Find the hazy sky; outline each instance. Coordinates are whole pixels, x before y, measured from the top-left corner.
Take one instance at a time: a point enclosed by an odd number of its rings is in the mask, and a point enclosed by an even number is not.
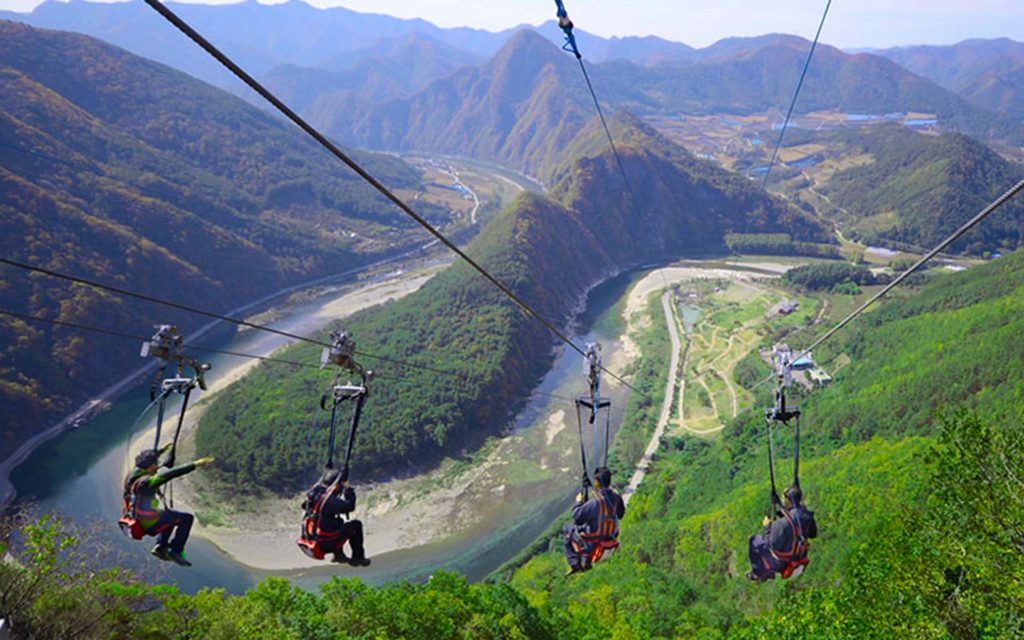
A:
[[[565,0],[570,15],[579,28],[604,36],[655,35],[697,46],[705,46],[723,37],[783,32],[812,37],[826,0],[606,0]],[[883,47],[912,44],[950,44],[968,38],[1008,37],[1024,42],[1024,0],[834,0],[821,40],[840,47]],[[498,30],[524,23],[537,24],[554,17],[554,0],[310,0],[310,4],[321,7],[340,6],[363,12],[382,13],[402,17],[420,17],[445,27],[462,26]],[[27,11],[39,4],[39,0],[0,0],[1,9]],[[229,3],[235,0],[204,0],[209,4]]]

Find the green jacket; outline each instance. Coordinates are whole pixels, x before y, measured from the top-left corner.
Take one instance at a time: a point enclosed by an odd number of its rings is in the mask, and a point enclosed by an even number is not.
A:
[[[162,494],[160,487],[171,480],[184,475],[196,469],[196,464],[192,462],[164,470],[151,475],[144,469],[135,468],[126,478],[124,484],[126,497],[131,493],[135,493],[135,515],[144,529],[149,529],[157,523],[163,510],[161,503]]]

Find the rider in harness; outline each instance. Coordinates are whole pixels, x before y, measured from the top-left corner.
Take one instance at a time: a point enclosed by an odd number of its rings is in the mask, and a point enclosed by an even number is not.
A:
[[[578,494],[573,509],[573,523],[565,525],[563,532],[565,536],[565,555],[570,568],[568,573],[572,574],[588,570],[603,556],[605,550],[617,548],[618,522],[625,514],[625,506],[620,494],[610,488],[612,473],[605,467],[599,467],[594,471],[595,495],[585,502],[583,493]]]
[[[161,508],[162,486],[169,481],[212,463],[215,459],[208,457],[199,459],[193,462],[171,468],[158,473],[160,452],[154,449],[147,449],[138,454],[135,467],[124,480],[124,514],[120,521],[121,525],[134,539],[140,539],[145,535],[157,536],[157,544],[150,553],[161,560],[172,561],[183,566],[192,566],[185,556],[184,548],[193,522],[193,514]]]
[[[774,578],[777,572],[784,579],[801,575],[805,566],[809,563],[808,555],[809,545],[808,540],[817,537],[817,527],[813,512],[807,509],[802,502],[802,492],[798,486],[790,486],[784,493],[785,505],[778,504],[777,493],[775,497],[777,516],[771,523],[766,515],[764,523],[765,528],[764,533],[751,536],[749,543],[749,557],[751,564],[751,571],[747,573],[747,578],[754,581],[761,582]]]
[[[322,558],[324,554],[333,553],[333,563],[347,563],[353,566],[368,566],[372,562],[365,556],[363,527],[361,521],[343,519],[356,508],[356,497],[354,489],[341,479],[337,470],[328,467],[323,473],[319,481],[310,489],[302,506],[306,514],[303,527],[303,538],[313,541],[315,548],[312,557]],[[352,550],[352,558],[346,555],[343,548],[347,540]]]

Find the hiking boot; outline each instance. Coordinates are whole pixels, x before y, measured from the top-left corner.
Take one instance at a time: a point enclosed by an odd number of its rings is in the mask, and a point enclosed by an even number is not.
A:
[[[192,563],[186,559],[184,551],[175,551],[171,550],[169,554],[169,558],[177,564],[181,566],[187,567],[192,566]]]
[[[581,573],[585,570],[579,565],[570,565],[568,569],[565,574],[567,577],[577,573]]]
[[[354,557],[350,559],[349,558],[348,562],[350,566],[359,567],[363,567],[371,565],[371,559],[364,557],[358,558]]]
[[[162,561],[170,561],[171,559],[169,547],[164,545],[158,544],[153,547],[150,554]]]

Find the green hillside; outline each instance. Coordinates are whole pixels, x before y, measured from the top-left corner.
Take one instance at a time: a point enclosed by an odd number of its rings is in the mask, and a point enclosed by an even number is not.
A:
[[[627,120],[616,125],[624,129],[623,159],[627,171],[637,176],[638,217],[622,188],[618,169],[607,146],[568,165],[550,198],[525,194],[493,221],[467,249],[482,265],[555,323],[566,325],[583,294],[602,279],[623,268],[660,257],[703,254],[724,247],[724,236],[753,218],[756,228],[789,233],[803,239],[826,239],[823,226],[743,180],[696,159],[647,128]],[[524,315],[479,275],[460,262],[403,300],[359,314],[342,324],[369,353],[465,374],[463,383],[423,371],[405,370],[400,381],[380,380],[368,409],[359,442],[360,475],[383,475],[436,462],[439,456],[474,447],[501,428],[550,363],[553,337],[535,320]],[[219,459],[218,469],[228,477],[278,491],[295,491],[304,471],[317,466],[327,434],[319,432],[312,450],[305,446],[307,427],[326,380],[313,374],[303,374],[263,364],[244,384],[237,384],[216,399],[202,420],[197,446]],[[295,345],[284,352],[288,358],[315,362],[314,349]]]
[[[844,154],[869,154],[873,162],[841,171],[832,176],[821,191],[846,212],[840,218],[851,227],[852,234],[868,243],[892,241],[920,246],[934,246],[1023,177],[1024,169],[1004,159],[983,144],[959,134],[948,134],[937,138],[914,133],[893,125],[855,136],[844,134],[823,137],[823,141],[837,140],[846,146]],[[984,251],[1011,250],[1020,246],[1024,224],[1024,204],[1012,201],[952,246],[953,250],[980,254]]]
[[[823,534],[812,546],[812,564],[799,582],[753,585],[744,579],[747,537],[757,531],[768,497],[764,423],[757,415],[736,420],[715,442],[688,437],[668,443],[630,507],[621,538],[624,550],[603,568],[571,582],[562,581],[563,563],[556,547],[520,568],[512,582],[535,605],[603,617],[613,637],[760,637],[767,628],[786,637],[1012,637],[1021,631],[1019,581],[1024,569],[1014,532],[991,521],[993,512],[1006,508],[1002,522],[1019,522],[1021,502],[1011,492],[1024,473],[1021,400],[1024,394],[1022,321],[1024,254],[1019,253],[964,274],[938,277],[919,294],[886,305],[817,356],[826,363],[840,351],[854,358],[830,386],[803,400],[802,484]],[[972,414],[953,414],[954,407],[971,407]],[[974,564],[956,551],[971,548]]]
[[[191,597],[137,583],[119,573],[97,574],[74,552],[76,539],[49,520],[23,528],[29,547],[13,549],[23,564],[0,563],[0,584],[10,585],[9,598],[30,598],[18,621],[38,636],[188,638],[211,637],[285,638],[697,638],[1015,638],[1024,633],[1024,553],[1024,502],[1018,489],[1024,474],[1024,414],[1021,410],[1021,371],[1011,370],[967,386],[956,384],[984,368],[998,369],[1022,358],[1023,253],[963,273],[946,275],[871,314],[833,347],[857,355],[832,386],[804,399],[806,445],[801,483],[819,522],[820,537],[811,543],[811,564],[799,580],[754,585],[743,578],[747,537],[758,530],[767,499],[763,422],[753,415],[736,420],[718,440],[669,439],[632,502],[622,527],[622,549],[589,573],[566,580],[557,542],[518,571],[510,582],[469,585],[459,576],[438,572],[422,585],[403,582],[372,588],[354,579],[333,579],[314,595],[271,577],[241,597],[208,590]],[[856,419],[864,428],[855,434],[834,433],[823,420],[872,394],[886,411]],[[949,385],[944,416],[915,416],[922,400],[913,392],[936,382]],[[1003,357],[973,352],[979,343],[999,346]],[[947,357],[963,365],[957,369],[934,367]],[[63,549],[59,575],[52,571],[59,545]],[[966,401],[974,411],[952,409]]]
[[[410,241],[408,221],[356,177],[324,161],[324,154],[290,128],[239,100],[179,73],[84,36],[38,30],[17,23],[0,22],[0,191],[0,251],[6,257],[223,312],[291,284],[343,270],[399,250]],[[128,371],[138,364],[138,347],[122,340],[86,336],[6,318],[0,320],[0,403],[6,408],[0,421],[0,447],[9,452],[28,435],[112,381],[111,371]],[[186,333],[204,323],[201,319],[6,268],[0,274],[0,308],[143,335],[155,321],[178,323]],[[399,160],[360,153],[357,157],[392,186],[417,187],[420,174]]]

